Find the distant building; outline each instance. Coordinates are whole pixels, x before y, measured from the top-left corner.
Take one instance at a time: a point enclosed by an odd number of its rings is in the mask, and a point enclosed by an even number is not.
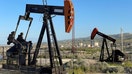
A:
[[[89,47],[91,47],[91,44],[86,45]]]
[[[61,48],[64,48],[64,45],[60,45]]]
[[[99,47],[99,42],[92,42],[92,44],[89,44],[88,47]]]
[[[79,43],[79,47],[83,47],[83,43],[81,43],[83,42]]]
[[[95,42],[94,45],[95,47],[99,47],[99,43],[97,42]]]

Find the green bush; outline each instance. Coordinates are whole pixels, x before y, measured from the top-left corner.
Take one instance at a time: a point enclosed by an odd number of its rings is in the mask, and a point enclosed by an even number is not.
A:
[[[105,62],[97,62],[96,64],[90,65],[91,67],[90,66],[91,70],[89,71],[91,71],[94,70],[92,71],[99,73],[97,72],[101,72],[102,73],[108,66],[109,65]]]
[[[130,61],[125,61],[123,64],[124,67],[132,67],[132,62]]]

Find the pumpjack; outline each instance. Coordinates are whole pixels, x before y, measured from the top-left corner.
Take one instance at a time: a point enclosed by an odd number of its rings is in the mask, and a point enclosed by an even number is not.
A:
[[[121,62],[124,60],[120,60],[120,57],[124,59],[125,59],[125,54],[121,51],[118,49],[116,49],[116,39],[113,38],[100,32],[99,32],[97,28],[94,28],[91,34],[91,40],[93,40],[96,35],[97,34],[101,36],[102,37],[103,37],[102,45],[101,50],[99,61],[104,62],[102,61],[111,62]],[[112,45],[111,49],[112,47],[112,51],[110,55],[110,51],[108,47],[107,40],[106,39],[110,40],[112,43],[111,47]],[[105,46],[106,48],[107,54],[107,58],[105,59],[104,60],[105,56]]]
[[[72,28],[72,27],[74,23],[74,8],[72,2],[69,0],[64,0],[64,6],[56,6],[44,5],[26,4],[25,16],[20,15],[19,17],[15,31],[12,31],[9,35],[7,39],[8,40],[7,44],[10,45],[11,43],[15,44],[10,48],[8,49],[6,53],[7,57],[6,64],[3,64],[3,68],[6,69],[11,70],[9,69],[24,71],[28,72],[28,74],[30,73],[34,74],[65,74],[64,67],[63,69],[63,64],[61,56],[58,45],[56,35],[54,28],[54,26],[52,20],[52,15],[60,15],[65,17],[65,32],[69,33]],[[33,18],[31,17],[30,16],[31,13],[34,13],[43,14],[43,22],[41,30],[35,50],[32,56],[31,54],[31,50],[33,50],[32,41],[26,41],[26,39],[28,35]],[[50,65],[45,67],[46,66],[38,66],[36,65],[37,61],[37,57],[39,53],[40,47],[42,43],[43,37],[46,30],[47,38],[48,47],[49,57]],[[29,24],[25,37],[25,40],[23,37],[23,32],[20,33],[17,38],[15,38],[18,27],[21,20],[30,21]],[[26,57],[28,57],[27,60],[26,62]],[[54,48],[52,48],[53,46],[54,44]],[[54,60],[57,59],[57,61]]]

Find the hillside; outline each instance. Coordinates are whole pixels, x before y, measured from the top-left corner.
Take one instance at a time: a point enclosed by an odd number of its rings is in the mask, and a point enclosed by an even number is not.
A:
[[[123,42],[124,46],[130,45],[131,47],[132,45],[132,34],[130,33],[124,33],[123,36],[123,40],[124,44]],[[90,36],[88,37],[80,38],[76,38],[75,41],[75,45],[78,45],[80,43],[87,44],[91,44],[91,41]],[[121,43],[121,38],[120,34],[114,34],[112,35],[107,35],[109,36],[115,39],[116,39],[116,43],[119,47]],[[59,45],[68,46],[72,47],[71,46],[72,44],[72,40],[70,39],[68,40],[64,40],[58,41]],[[102,37],[98,35],[97,34],[94,40],[94,42],[98,42],[101,47],[102,41]],[[107,40],[108,42],[110,41],[108,40]]]

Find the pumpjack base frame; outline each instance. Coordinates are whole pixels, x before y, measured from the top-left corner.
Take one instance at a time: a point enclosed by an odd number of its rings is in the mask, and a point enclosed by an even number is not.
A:
[[[2,65],[3,69],[13,70],[17,70],[21,72],[21,73],[28,74],[66,74],[66,71],[63,71],[62,70],[63,67],[59,67],[59,69],[57,70],[59,70],[63,72],[57,73],[55,72],[57,69],[53,68],[49,67],[45,67],[39,66],[38,67],[34,66],[23,66],[13,65],[15,64],[11,65],[4,64]],[[60,71],[56,71],[58,72]]]

